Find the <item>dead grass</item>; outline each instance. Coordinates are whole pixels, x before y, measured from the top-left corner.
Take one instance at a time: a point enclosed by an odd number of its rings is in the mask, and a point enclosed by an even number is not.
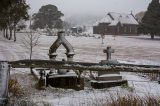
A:
[[[10,78],[8,87],[9,89],[9,93],[10,93],[14,96],[21,96],[23,93],[21,86],[18,82],[16,78],[12,79],[11,80]]]
[[[118,97],[111,97],[111,100],[106,100],[106,103],[104,104],[100,104],[100,106],[160,106],[160,97],[154,96],[149,95],[144,97],[144,96],[142,97],[137,95],[137,96],[130,94],[132,95],[126,95],[124,96],[118,95]]]

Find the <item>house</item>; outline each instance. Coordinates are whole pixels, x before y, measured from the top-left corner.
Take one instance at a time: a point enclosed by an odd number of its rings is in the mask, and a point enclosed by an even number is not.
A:
[[[73,33],[82,33],[83,32],[83,28],[81,27],[72,27],[71,30]]]
[[[93,28],[93,34],[109,35],[133,35],[137,34],[137,28],[139,23],[138,22],[135,18],[133,14],[132,13],[130,14],[123,14],[111,12],[109,12],[104,18],[99,21],[98,22],[95,27],[94,25]]]

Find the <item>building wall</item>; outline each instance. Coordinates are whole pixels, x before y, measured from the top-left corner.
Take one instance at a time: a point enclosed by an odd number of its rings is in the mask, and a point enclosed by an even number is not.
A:
[[[93,29],[93,34],[97,34],[112,35],[136,35],[137,33],[137,27],[139,26],[135,25],[126,24],[124,25],[120,25],[119,23],[115,26],[102,25],[94,26]]]
[[[124,25],[123,26],[121,29],[122,33],[121,31],[122,34],[131,35],[136,35],[137,33],[137,27],[139,26],[135,25],[126,25],[128,24]]]

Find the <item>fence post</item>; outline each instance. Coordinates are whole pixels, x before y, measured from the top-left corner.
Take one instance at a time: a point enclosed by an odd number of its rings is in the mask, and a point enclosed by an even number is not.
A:
[[[8,64],[8,62],[2,61],[0,61],[0,106],[5,106],[6,102],[7,104],[8,98],[7,100],[8,96],[8,85],[10,72],[10,68]]]

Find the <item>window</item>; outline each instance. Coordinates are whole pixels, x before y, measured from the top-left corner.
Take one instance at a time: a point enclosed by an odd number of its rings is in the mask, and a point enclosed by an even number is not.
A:
[[[128,31],[127,30],[127,27],[124,27],[124,32]]]
[[[117,30],[118,33],[120,30],[118,25]]]
[[[132,27],[130,25],[130,32],[132,32]]]

